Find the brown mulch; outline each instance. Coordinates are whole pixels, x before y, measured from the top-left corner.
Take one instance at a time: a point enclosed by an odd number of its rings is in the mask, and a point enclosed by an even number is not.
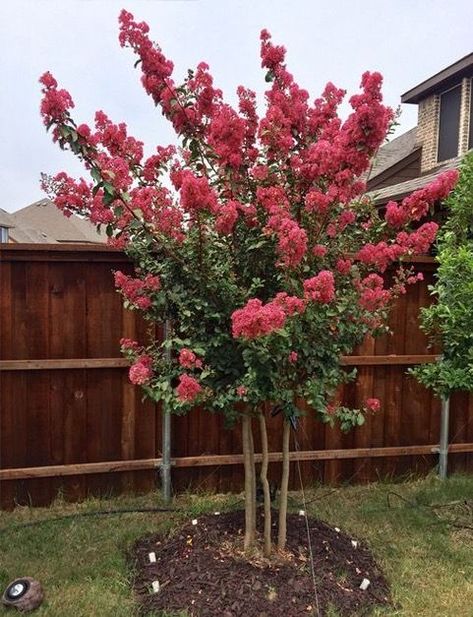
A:
[[[241,552],[245,513],[237,511],[220,514],[209,514],[199,517],[195,526],[190,521],[169,538],[157,535],[145,537],[137,541],[130,554],[134,574],[133,587],[143,616],[152,610],[157,612],[187,610],[188,615],[194,617],[291,617],[315,615],[326,616],[334,608],[340,616],[369,615],[374,606],[390,604],[389,585],[367,546],[359,541],[354,547],[352,537],[316,519],[309,519],[309,524],[316,578],[316,594],[312,578],[305,517],[293,513],[288,516],[287,552],[269,561],[258,554],[247,560]],[[366,591],[359,589],[363,578],[369,579],[370,585]],[[160,589],[156,594],[152,592],[152,581],[159,581]],[[150,563],[149,552],[156,554],[156,563]],[[259,526],[262,527],[262,513],[259,511]],[[274,538],[276,538],[276,525],[273,521]],[[277,521],[277,513],[272,517]]]

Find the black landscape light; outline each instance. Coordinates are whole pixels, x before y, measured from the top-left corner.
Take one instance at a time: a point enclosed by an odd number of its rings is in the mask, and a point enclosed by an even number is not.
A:
[[[29,588],[30,584],[28,580],[24,579],[19,579],[13,582],[6,588],[5,595],[7,599],[14,601],[18,600],[25,595]]]
[[[2,597],[2,603],[7,606],[16,608],[21,611],[30,611],[38,608],[41,604],[44,597],[41,585],[38,580],[28,577],[13,580],[7,587]]]

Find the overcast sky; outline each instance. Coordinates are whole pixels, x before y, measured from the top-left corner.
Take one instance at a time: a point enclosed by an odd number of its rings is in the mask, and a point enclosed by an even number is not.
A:
[[[286,45],[288,66],[299,82],[315,99],[329,80],[353,93],[358,87],[360,76],[364,70],[379,70],[385,77],[385,100],[394,107],[398,105],[402,93],[473,50],[473,1],[463,0],[119,0],[0,0],[0,130],[0,154],[1,208],[14,211],[42,198],[39,182],[40,172],[54,173],[61,170],[80,176],[81,168],[71,153],[61,152],[44,130],[38,111],[40,96],[38,77],[49,69],[63,86],[70,91],[76,104],[75,120],[90,122],[96,109],[102,109],[115,121],[126,121],[131,134],[145,141],[148,153],[158,144],[167,144],[173,140],[172,133],[141,87],[131,51],[119,48],[117,18],[122,7],[149,23],[152,36],[174,62],[177,77],[203,59],[209,63],[216,82],[232,102],[237,85],[244,84],[262,94],[266,86],[259,59],[259,32],[263,27],[271,31],[275,42]],[[416,125],[417,106],[404,105],[397,134]]]

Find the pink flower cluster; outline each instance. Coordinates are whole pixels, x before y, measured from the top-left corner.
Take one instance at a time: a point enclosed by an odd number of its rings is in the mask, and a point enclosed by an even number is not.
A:
[[[113,186],[118,193],[128,191],[128,190],[132,184],[133,180],[129,163],[125,159],[120,156],[110,156],[104,152],[100,152],[96,154],[95,161],[101,172],[102,177]]]
[[[63,213],[67,217],[71,216],[74,212],[83,213],[87,213],[89,209],[92,196],[92,187],[85,180],[81,178],[77,181],[69,176],[64,172],[59,172],[56,176],[49,178],[45,178],[42,182],[42,189],[51,195],[55,204]]]
[[[120,345],[122,348],[124,350],[132,352],[137,352],[140,348],[138,342],[132,339],[126,338],[121,338],[120,341]]]
[[[185,211],[194,214],[200,211],[205,211],[216,212],[217,208],[217,197],[215,191],[210,187],[206,177],[198,177],[188,170],[176,172],[173,176],[173,180],[175,184],[176,188],[180,189],[181,204]]]
[[[367,398],[364,404],[365,409],[372,412],[377,412],[380,410],[381,406],[379,399],[375,398]]]
[[[180,401],[185,403],[189,403],[194,401],[197,396],[201,393],[202,387],[196,379],[186,374],[182,374],[184,375],[179,376],[179,383],[176,389],[177,396]]]
[[[144,279],[136,278],[125,274],[120,271],[114,272],[115,285],[127,300],[136,307],[144,310],[148,309],[152,304],[150,294],[159,290],[161,286],[159,277],[147,274]]]
[[[300,264],[307,250],[307,232],[293,220],[289,218],[283,218],[277,227],[278,243],[278,251],[281,256],[279,263],[285,267],[292,268]]]
[[[242,398],[247,394],[247,388],[244,386],[241,385],[236,388],[236,392],[239,397]]]
[[[146,384],[151,380],[153,372],[152,371],[152,358],[147,355],[143,355],[138,358],[129,369],[129,378],[131,382],[136,385],[142,385]]]
[[[376,244],[369,243],[364,245],[358,252],[356,255],[356,259],[367,265],[376,267],[380,272],[384,272],[390,264],[397,260],[402,255],[405,253],[405,249],[397,243],[389,244],[384,241],[382,241]]]
[[[391,298],[391,294],[390,290],[384,288],[384,282],[382,277],[375,273],[371,273],[360,282],[359,286],[359,303],[360,307],[370,312],[375,312],[385,307]]]
[[[119,40],[122,47],[129,46],[140,56],[143,74],[142,81],[144,87],[148,93],[152,96],[156,103],[160,102],[162,93],[167,79],[171,76],[173,69],[173,63],[164,57],[159,47],[153,44],[148,37],[149,27],[145,22],[137,23],[134,19],[132,14],[124,10],[119,15],[120,29]]]
[[[335,285],[334,276],[332,272],[328,270],[321,270],[318,274],[311,278],[305,280],[303,284],[304,288],[304,297],[308,300],[323,303],[328,303],[334,300],[335,296]]]
[[[399,205],[393,201],[388,202],[386,208],[385,219],[391,227],[399,228],[411,221],[418,221],[428,213],[430,207],[439,201],[445,199],[452,190],[457,182],[459,173],[457,170],[448,170],[438,176],[430,183],[421,189],[417,190],[403,200]]]
[[[268,233],[275,232],[278,238],[278,242],[277,249],[280,256],[279,264],[289,268],[297,267],[302,260],[307,250],[307,232],[291,217],[290,210],[290,202],[285,192],[281,187],[275,186],[259,187],[257,191],[257,198],[259,203],[269,215],[266,228]]]
[[[260,299],[255,298],[248,301],[243,308],[235,310],[232,315],[232,333],[234,338],[243,337],[243,338],[252,339],[269,334],[284,327],[287,316],[282,306],[274,302],[263,304]]]
[[[176,148],[172,145],[166,147],[158,146],[157,149],[157,154],[153,154],[144,161],[142,175],[144,180],[150,183],[156,182],[163,167],[168,164],[171,159],[176,153]]]
[[[166,236],[180,242],[184,239],[183,224],[183,214],[173,201],[170,192],[167,188],[159,186],[143,186],[134,188],[130,192],[130,205],[133,211],[140,211],[145,222],[151,223],[152,227]]]
[[[293,364],[297,362],[298,358],[298,353],[294,351],[291,351],[289,354],[288,359],[289,363]]]
[[[48,126],[53,123],[62,122],[67,116],[68,109],[74,108],[74,103],[69,93],[63,89],[58,90],[56,81],[50,72],[45,72],[41,77],[39,81],[44,86],[42,90],[44,96],[41,102],[40,111],[45,125]]]
[[[336,263],[336,270],[342,275],[346,275],[350,272],[352,265],[352,260],[348,259],[339,258]]]
[[[143,142],[137,140],[127,134],[127,128],[125,123],[121,123],[116,125],[111,122],[106,114],[102,111],[96,111],[95,118],[96,132],[94,136],[94,141],[99,142],[107,149],[112,157],[121,157],[127,159],[131,165],[139,165],[143,156]]]
[[[230,200],[219,208],[215,223],[215,227],[218,233],[225,235],[231,234],[238,218],[238,210],[244,208],[238,201]]]
[[[286,51],[283,46],[274,46],[271,42],[271,37],[269,33],[266,29],[263,29],[260,34],[261,44],[261,60],[262,58],[261,67],[273,70],[284,61]]]
[[[198,368],[202,368],[202,361],[196,356],[194,352],[186,348],[180,349],[178,360],[180,365],[185,368],[189,369]]]
[[[404,232],[400,232],[396,238],[398,244],[403,248],[405,252],[410,252],[414,254],[423,254],[428,253],[430,247],[434,241],[438,230],[438,225],[434,222],[423,223],[417,230],[410,233]]]
[[[210,126],[208,140],[209,144],[220,158],[221,164],[236,168],[242,163],[242,146],[245,136],[245,121],[228,105],[222,105],[214,114]]]
[[[305,308],[305,301],[297,296],[291,296],[284,292],[280,292],[276,294],[273,303],[281,307],[287,316],[292,316],[296,314],[300,314],[304,312]]]
[[[291,296],[284,292],[279,292],[272,301],[264,304],[258,299],[250,299],[244,307],[233,312],[232,317],[232,333],[234,338],[240,337],[249,339],[253,339],[270,334],[284,327],[287,317],[302,313],[305,309],[305,301],[295,296]]]

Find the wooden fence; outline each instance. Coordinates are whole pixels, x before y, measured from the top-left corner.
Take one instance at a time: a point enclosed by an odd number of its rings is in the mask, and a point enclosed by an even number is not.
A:
[[[158,483],[161,446],[161,417],[159,407],[141,400],[141,392],[127,382],[126,363],[119,354],[119,339],[123,336],[137,339],[146,335],[146,324],[122,308],[120,296],[114,290],[111,269],[132,270],[124,254],[103,247],[50,245],[2,245],[0,249],[0,504],[5,509],[17,504],[47,505],[61,490],[67,499],[78,500],[89,494],[149,490]],[[368,418],[366,425],[346,434],[315,422],[309,415],[302,420],[294,445],[304,483],[352,481],[364,482],[384,476],[431,469],[437,459],[432,451],[439,439],[439,402],[405,373],[408,365],[433,359],[417,321],[419,308],[429,302],[427,286],[431,282],[435,264],[427,257],[414,265],[424,273],[424,282],[411,288],[395,305],[391,318],[393,335],[367,341],[345,364],[358,365],[358,381],[345,387],[341,397],[347,405],[356,405],[372,395],[381,399],[383,411]],[[241,439],[238,431],[224,430],[221,419],[198,408],[185,417],[174,417],[172,428],[173,487],[224,491],[242,487]],[[473,469],[473,450],[473,401],[467,394],[454,395],[451,408],[452,469]],[[280,417],[269,421],[270,446],[273,453],[270,473],[277,477],[281,435]],[[293,464],[292,486],[298,487],[298,475]]]

